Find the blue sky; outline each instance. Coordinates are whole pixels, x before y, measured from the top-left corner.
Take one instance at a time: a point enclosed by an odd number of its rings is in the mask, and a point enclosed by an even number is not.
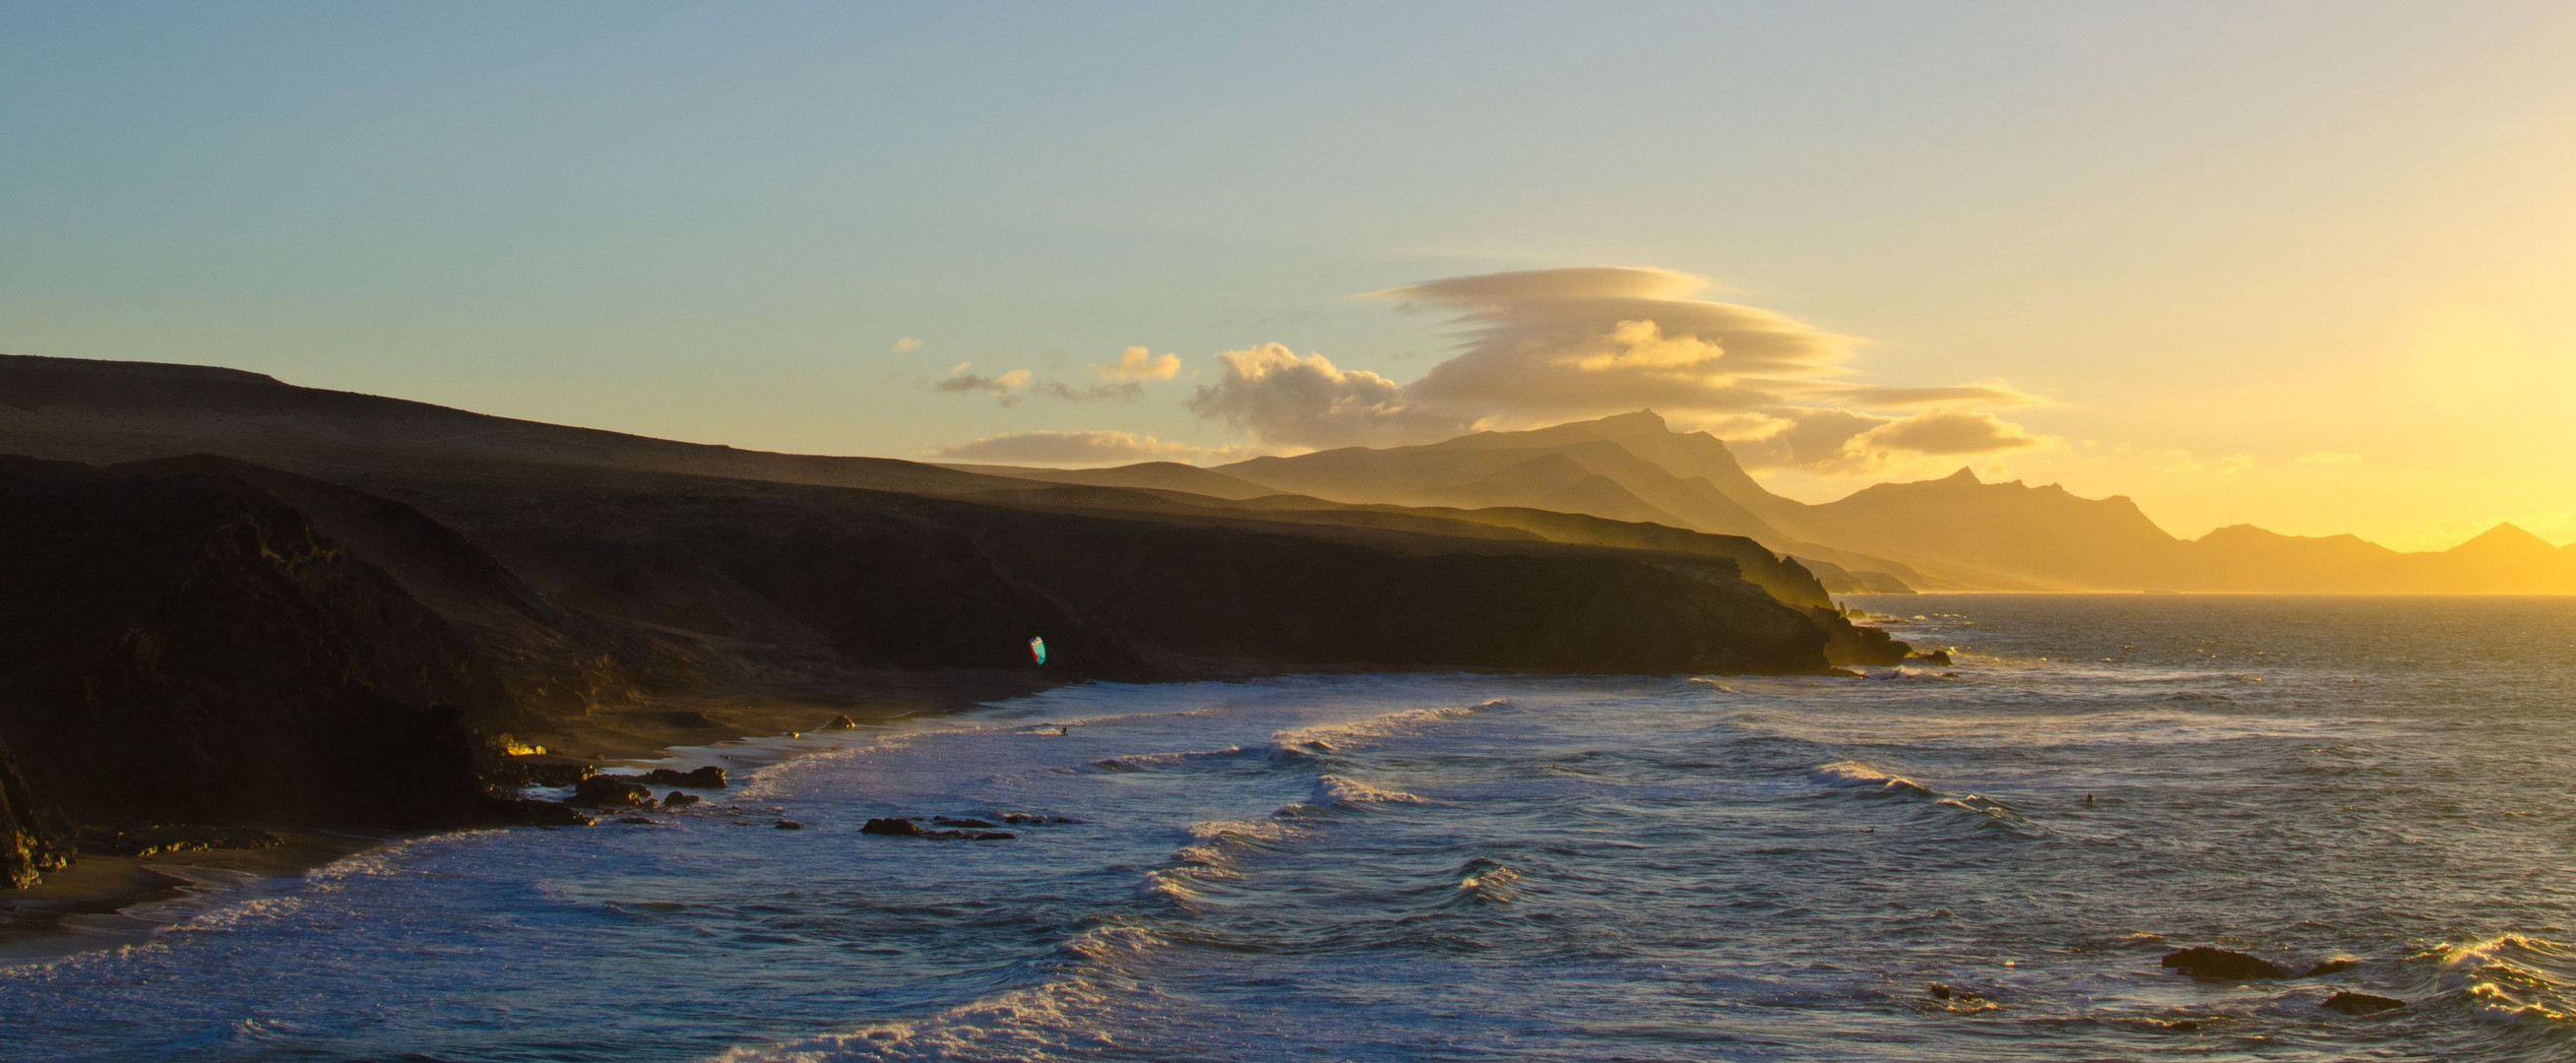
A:
[[[1760,307],[1857,343],[1852,378],[1888,387],[1990,382],[2045,401],[1992,409],[2038,443],[2008,451],[1766,471],[1782,490],[1816,498],[1962,461],[2095,494],[2129,493],[2180,534],[2237,521],[2426,545],[2510,517],[2562,542],[2576,533],[2564,408],[2533,397],[2566,384],[2576,345],[2576,13],[2550,4],[966,5],[393,4],[0,6],[0,352],[215,363],[519,416],[755,447],[906,456],[997,434],[1114,429],[1207,448],[1264,441],[1183,401],[1227,372],[1217,355],[1273,343],[1406,384],[1459,351],[1451,317],[1358,294],[1459,275],[1590,265],[1653,267],[1708,279],[1706,298]],[[1087,386],[1130,345],[1178,355],[1185,368],[1122,402],[932,390],[958,364]]]

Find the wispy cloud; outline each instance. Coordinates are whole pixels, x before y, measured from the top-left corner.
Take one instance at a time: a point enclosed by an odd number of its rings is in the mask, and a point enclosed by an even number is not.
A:
[[[972,372],[972,362],[962,361],[952,367],[948,375],[930,385],[933,390],[951,393],[981,393],[992,397],[1006,407],[1016,405],[1020,397],[1018,391],[1032,379],[1034,373],[1027,369],[1014,369],[995,376],[986,376]]]
[[[1118,381],[1167,380],[1177,376],[1181,368],[1181,361],[1176,354],[1168,353],[1156,356],[1146,347],[1132,346],[1125,349],[1117,362],[1093,367],[1101,376]]]
[[[2062,441],[2032,433],[1989,412],[1948,405],[1898,417],[1837,408],[1775,408],[1749,418],[1737,418],[1715,428],[1749,469],[1794,468],[1834,475],[1872,475],[1920,467],[1919,459],[1982,456],[2062,445]]]
[[[897,353],[907,353],[921,349],[924,345],[924,341],[918,338],[910,336],[904,336],[893,342],[892,349]]]

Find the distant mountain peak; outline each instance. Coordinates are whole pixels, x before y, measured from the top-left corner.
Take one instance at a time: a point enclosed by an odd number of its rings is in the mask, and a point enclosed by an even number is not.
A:
[[[1595,423],[1603,425],[1642,426],[1650,425],[1658,429],[1669,431],[1668,422],[1652,409],[1641,409],[1629,413],[1613,415],[1597,419]]]
[[[1939,482],[1954,483],[1969,485],[1978,485],[1982,483],[1970,467],[1964,465],[1954,473]]]
[[[2536,535],[2510,522],[2501,522],[2485,532],[2453,548],[2453,552],[2467,551],[2473,553],[2531,553],[2537,551],[2556,551],[2554,547]]]

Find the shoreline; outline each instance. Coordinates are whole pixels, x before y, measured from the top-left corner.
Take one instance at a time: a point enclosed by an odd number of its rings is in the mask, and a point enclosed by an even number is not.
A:
[[[600,708],[560,729],[513,735],[547,751],[515,759],[528,764],[588,764],[612,772],[636,772],[665,767],[683,770],[711,763],[733,774],[847,747],[849,736],[879,735],[960,717],[1002,702],[1096,680],[1033,681],[1026,671],[870,676],[873,696],[864,701],[778,696],[738,700],[706,694],[664,698],[645,705]],[[179,924],[194,910],[169,919],[146,918],[131,912],[171,903],[193,910],[192,899],[214,900],[242,887],[303,877],[316,869],[405,840],[481,828],[458,825],[414,830],[287,827],[266,829],[280,844],[258,848],[207,848],[137,857],[82,854],[71,866],[24,890],[0,891],[0,966],[35,963],[150,942],[163,927]],[[1154,683],[1238,682],[1296,674],[1334,675],[1386,671],[1356,667],[1291,670],[1246,669],[1163,680]],[[603,818],[652,810],[589,809]],[[1855,679],[1859,674],[1837,669],[1817,676]],[[835,729],[828,724],[843,715],[855,726]],[[518,792],[549,788],[529,784]]]
[[[24,889],[0,891],[0,966],[13,966],[148,943],[164,928],[182,922],[198,908],[242,887],[304,877],[316,869],[402,841],[479,828],[460,825],[416,830],[265,827],[279,844],[254,848],[204,848],[135,857],[82,853],[71,865]],[[529,762],[588,763],[606,769],[632,769],[713,763],[728,770],[756,769],[844,745],[821,737],[893,731],[904,721],[954,716],[986,704],[1061,685],[995,681],[999,676],[912,676],[863,703],[817,699],[732,700],[707,696],[672,698],[641,706],[600,710],[559,731],[531,732],[528,737],[567,743]],[[830,730],[825,724],[846,715],[856,727]]]

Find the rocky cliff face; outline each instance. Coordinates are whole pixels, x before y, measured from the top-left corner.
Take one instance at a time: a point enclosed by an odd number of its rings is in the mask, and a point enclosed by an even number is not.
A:
[[[505,692],[470,645],[374,566],[315,534],[304,515],[238,479],[206,474],[139,475],[12,458],[0,461],[0,735],[21,752],[19,767],[35,797],[89,822],[173,819],[402,826],[462,822],[483,788],[470,717],[506,710]]]
[[[39,804],[23,778],[6,743],[0,741],[0,888],[22,888],[34,884],[43,874],[66,866],[71,858],[70,831],[57,814]]]

